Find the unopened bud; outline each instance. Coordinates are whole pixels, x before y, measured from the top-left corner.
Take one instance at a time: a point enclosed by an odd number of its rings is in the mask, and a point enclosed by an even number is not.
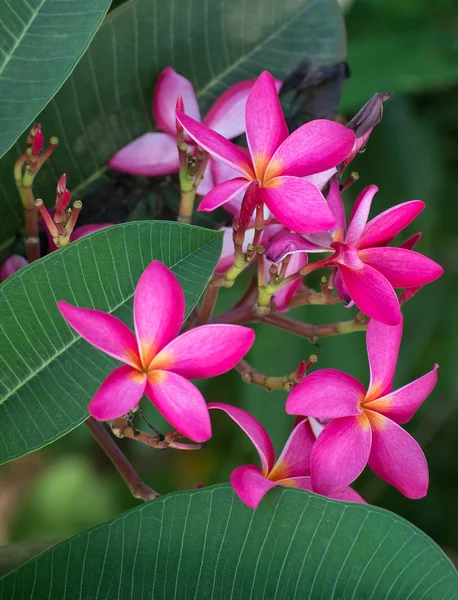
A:
[[[33,139],[32,144],[32,154],[36,156],[37,156],[41,153],[44,143],[44,138],[43,134],[41,130],[38,130]]]
[[[68,189],[65,189],[62,194],[58,199],[56,202],[56,211],[61,212],[65,211],[69,204],[71,199],[71,195]]]
[[[347,128],[351,129],[355,134],[356,138],[360,138],[369,133],[381,120],[383,116],[383,103],[391,97],[391,93],[376,93],[347,124]]]
[[[41,124],[37,123],[35,123],[30,130],[27,137],[26,142],[27,147],[31,148],[33,143],[34,139],[39,131],[41,131]]]
[[[67,177],[65,173],[60,177],[60,178],[57,185],[56,192],[58,197],[59,197],[63,194],[66,189],[67,181]]]

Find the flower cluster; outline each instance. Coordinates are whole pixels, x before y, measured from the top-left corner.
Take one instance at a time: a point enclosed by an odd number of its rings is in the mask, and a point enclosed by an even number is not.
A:
[[[124,363],[108,376],[89,405],[89,411],[97,420],[116,420],[136,410],[144,394],[180,434],[200,443],[212,436],[208,409],[222,410],[251,438],[262,464],[236,467],[230,478],[235,491],[247,505],[255,509],[266,492],[276,485],[298,487],[338,499],[365,502],[350,486],[366,466],[411,499],[425,496],[429,482],[426,458],[417,443],[400,425],[406,424],[434,388],[437,380],[437,364],[429,373],[393,392],[393,381],[402,335],[402,305],[423,286],[441,276],[441,266],[413,250],[421,235],[417,234],[398,247],[389,245],[426,207],[419,199],[400,204],[369,220],[369,215],[377,187],[370,184],[357,196],[347,227],[342,193],[358,178],[352,174],[346,181],[342,175],[357,153],[365,147],[372,130],[382,116],[383,103],[390,95],[378,93],[347,126],[321,119],[309,122],[289,134],[278,97],[279,82],[265,71],[257,80],[238,83],[220,97],[202,122],[193,88],[189,81],[168,67],[159,77],[152,110],[161,133],[148,133],[124,148],[111,159],[109,166],[134,173],[157,175],[181,171],[182,139],[189,150],[211,154],[206,177],[197,192],[204,195],[198,210],[211,211],[222,205],[234,216],[232,227],[224,227],[223,252],[209,287],[210,311],[203,301],[198,318],[187,322],[185,333],[179,334],[185,315],[185,297],[177,279],[168,268],[154,260],[141,275],[134,297],[134,332],[112,315],[59,302],[59,310],[71,326],[88,342]],[[283,378],[248,375],[247,381],[289,391],[285,412],[298,417],[278,461],[269,434],[255,418],[240,408],[220,403],[207,404],[198,389],[188,380],[215,376],[234,368],[246,374],[244,357],[254,342],[254,332],[244,324],[262,320],[293,330],[295,322],[275,313],[302,304],[339,302],[360,310],[350,330],[336,323],[331,332],[367,330],[366,341],[370,370],[368,390],[352,376],[334,369],[321,369],[307,374],[315,359]],[[209,323],[218,288],[231,286],[238,275],[256,261],[259,269],[253,298],[251,288],[233,310]],[[323,281],[321,294],[304,287],[303,276],[321,267],[332,270]],[[246,131],[248,151],[228,141]],[[327,253],[325,259],[311,261],[308,254]],[[307,325],[295,323],[301,332]],[[394,288],[404,289],[399,298]]]

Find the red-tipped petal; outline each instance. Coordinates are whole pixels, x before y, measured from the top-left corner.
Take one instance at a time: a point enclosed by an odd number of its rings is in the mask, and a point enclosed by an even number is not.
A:
[[[178,335],[183,322],[185,311],[185,298],[181,287],[175,275],[164,265],[158,261],[153,261],[148,266],[139,279],[134,296],[134,320],[139,350],[143,366],[147,368],[157,353]]]
[[[366,466],[369,457],[371,446],[371,429],[368,418],[363,414],[361,415],[337,419],[327,425],[316,441],[312,451],[311,464],[311,473],[314,489],[321,494],[328,495],[347,486],[357,478]]]
[[[57,305],[59,310],[70,326],[87,341],[100,350],[121,361],[134,367],[140,367],[140,361],[137,343],[135,336],[131,330],[121,321],[115,317],[102,311],[76,307],[71,305],[64,301],[60,301]]]
[[[270,73],[264,71],[258,78],[249,95],[246,107],[246,129],[248,144],[257,178],[262,180],[267,167],[276,150],[288,136],[288,130],[278,96],[276,82]]]
[[[143,395],[146,383],[146,375],[128,366],[122,366],[114,370],[104,381],[89,404],[88,409],[91,415],[98,420],[105,421],[117,418],[126,414],[137,406]]]
[[[321,119],[309,122],[295,130],[283,143],[275,153],[270,162],[265,175],[265,180],[280,176],[293,176],[302,177],[325,171],[337,165],[344,160],[352,148],[355,140],[354,133],[336,122]]]
[[[184,105],[184,112],[191,117],[200,121],[200,113],[195,93],[192,84],[189,80],[175,72],[172,67],[166,67],[160,74],[156,84],[153,101],[153,116],[159,129],[175,137],[176,133],[176,119],[175,114],[177,98],[181,95]]]
[[[398,357],[399,349],[402,337],[403,324],[402,319],[398,325],[390,326],[375,320],[371,319],[369,323],[366,335],[366,342],[368,357],[370,368],[370,382],[367,397],[376,398],[383,396],[391,391]]]
[[[151,365],[151,369],[159,368],[172,371],[188,379],[195,379],[213,377],[226,372],[233,368],[249,350],[255,341],[255,334],[253,330],[247,327],[227,324],[212,324],[197,327],[181,335],[170,343],[156,356]]]
[[[227,202],[230,202],[236,198],[243,195],[243,194],[249,186],[250,182],[243,178],[237,177],[239,178],[232,179],[214,187],[203,199],[199,205],[198,210],[205,212],[210,212],[221,206]]]
[[[188,438],[197,442],[207,441],[211,436],[211,424],[207,406],[205,400],[200,392],[194,385],[184,378],[172,372],[158,370],[149,372],[145,390],[147,396],[165,418],[181,433]]]
[[[137,175],[148,176],[159,176],[178,172],[179,168],[179,161],[177,148],[175,139],[168,134],[164,133],[146,133],[121,149],[108,161],[108,166],[113,169]]]
[[[369,215],[373,198],[378,191],[378,187],[374,185],[370,185],[363,190],[357,197],[345,239],[345,243],[354,246],[357,244],[362,234],[367,222]]]
[[[432,392],[437,382],[437,373],[438,365],[436,364],[433,370],[421,377],[394,392],[388,394],[365,404],[365,408],[379,413],[399,424],[403,424],[409,421],[421,405]]]
[[[429,479],[427,462],[423,452],[417,442],[404,430],[391,420],[371,411],[367,411],[372,430],[372,447],[369,459],[369,466],[376,474],[395,487],[408,498],[416,499],[426,496]]]
[[[321,192],[314,186],[308,182],[297,177],[278,177],[269,181],[268,186],[260,188],[261,197],[276,219],[286,227],[299,233],[309,233],[327,230],[334,226],[335,220]]]
[[[264,478],[259,468],[254,465],[245,465],[239,467],[232,472],[230,480],[235,492],[244,503],[252,509],[256,509],[264,496],[268,491],[278,484],[273,481]]]
[[[269,474],[269,479],[279,481],[282,479],[304,476],[310,474],[310,462],[312,449],[315,442],[315,437],[312,431],[308,420],[303,420],[294,428],[290,435],[278,460]]]
[[[415,200],[395,206],[380,214],[369,222],[364,229],[358,244],[358,248],[364,248],[381,245],[382,243],[392,239],[401,231],[405,228],[421,213],[425,206],[424,202],[418,200]]]
[[[176,111],[177,118],[193,140],[205,150],[218,159],[224,162],[243,175],[248,179],[254,178],[254,171],[249,157],[235,145],[221,135],[183,113]]]
[[[263,474],[266,475],[271,471],[275,462],[275,451],[271,440],[267,432],[261,424],[250,414],[244,410],[234,406],[221,403],[211,403],[207,405],[209,409],[218,409],[224,411],[248,436],[257,450],[261,460]]]
[[[335,369],[322,369],[311,373],[292,390],[286,401],[286,413],[291,414],[297,414],[322,419],[330,419],[361,414],[360,403],[365,397],[365,389],[359,381],[353,377]]]
[[[245,132],[245,110],[248,96],[256,81],[254,78],[236,83],[228,89],[216,100],[203,120],[204,124],[229,139],[239,136]]]
[[[393,287],[400,288],[406,288],[424,285],[433,281],[440,277],[443,272],[443,268],[437,263],[421,254],[414,251],[401,248],[384,247],[382,248],[369,248],[359,251],[359,255],[361,260],[381,273],[390,283]]]
[[[388,325],[398,325],[401,321],[402,317],[397,296],[393,288],[386,278],[380,273],[369,265],[365,264],[361,270],[353,270],[340,264],[339,268],[343,281],[350,296],[359,309],[372,318]]]

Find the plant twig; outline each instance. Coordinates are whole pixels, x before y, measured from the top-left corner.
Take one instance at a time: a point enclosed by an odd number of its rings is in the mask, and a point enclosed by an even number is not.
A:
[[[215,287],[209,285],[205,292],[203,301],[196,320],[194,325],[197,326],[203,325],[207,323],[211,317],[216,303],[219,291],[219,288]]]
[[[104,451],[126,483],[134,497],[146,501],[157,498],[160,494],[145,484],[141,479],[117,444],[109,433],[101,423],[90,417],[85,423],[93,436]]]
[[[262,374],[256,370],[246,361],[242,359],[234,368],[241,374],[242,379],[245,383],[254,384],[264,388],[268,391],[272,391],[276,389],[281,389],[289,392],[306,376],[306,370],[316,363],[318,359],[317,355],[313,354],[309,357],[308,362],[302,361],[296,370],[288,375],[282,376],[267,376]]]
[[[323,325],[314,325],[297,321],[278,314],[269,314],[264,317],[263,321],[276,327],[290,332],[307,339],[312,343],[316,343],[320,338],[366,330],[368,322],[361,322],[354,320],[334,323]]]

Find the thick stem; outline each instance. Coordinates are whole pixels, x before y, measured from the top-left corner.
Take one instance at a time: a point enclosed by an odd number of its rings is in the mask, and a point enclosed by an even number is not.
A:
[[[219,291],[219,288],[211,286],[208,286],[205,292],[204,298],[197,318],[195,322],[195,326],[203,325],[207,323],[211,317],[215,306]]]
[[[158,498],[159,494],[143,482],[130,463],[111,436],[102,424],[91,417],[85,422],[93,436],[102,448],[122,477],[126,483],[134,497],[146,501]]]
[[[311,355],[306,363],[302,362],[297,369],[288,375],[276,377],[277,376],[268,376],[264,375],[252,368],[248,362],[242,359],[234,368],[241,374],[243,382],[250,384],[254,384],[264,388],[268,391],[272,391],[276,389],[281,389],[289,392],[305,377],[306,371],[311,366],[319,359],[316,355]]]
[[[182,190],[181,194],[180,205],[179,209],[178,222],[189,224],[191,223],[196,191],[193,187],[191,190]]]

